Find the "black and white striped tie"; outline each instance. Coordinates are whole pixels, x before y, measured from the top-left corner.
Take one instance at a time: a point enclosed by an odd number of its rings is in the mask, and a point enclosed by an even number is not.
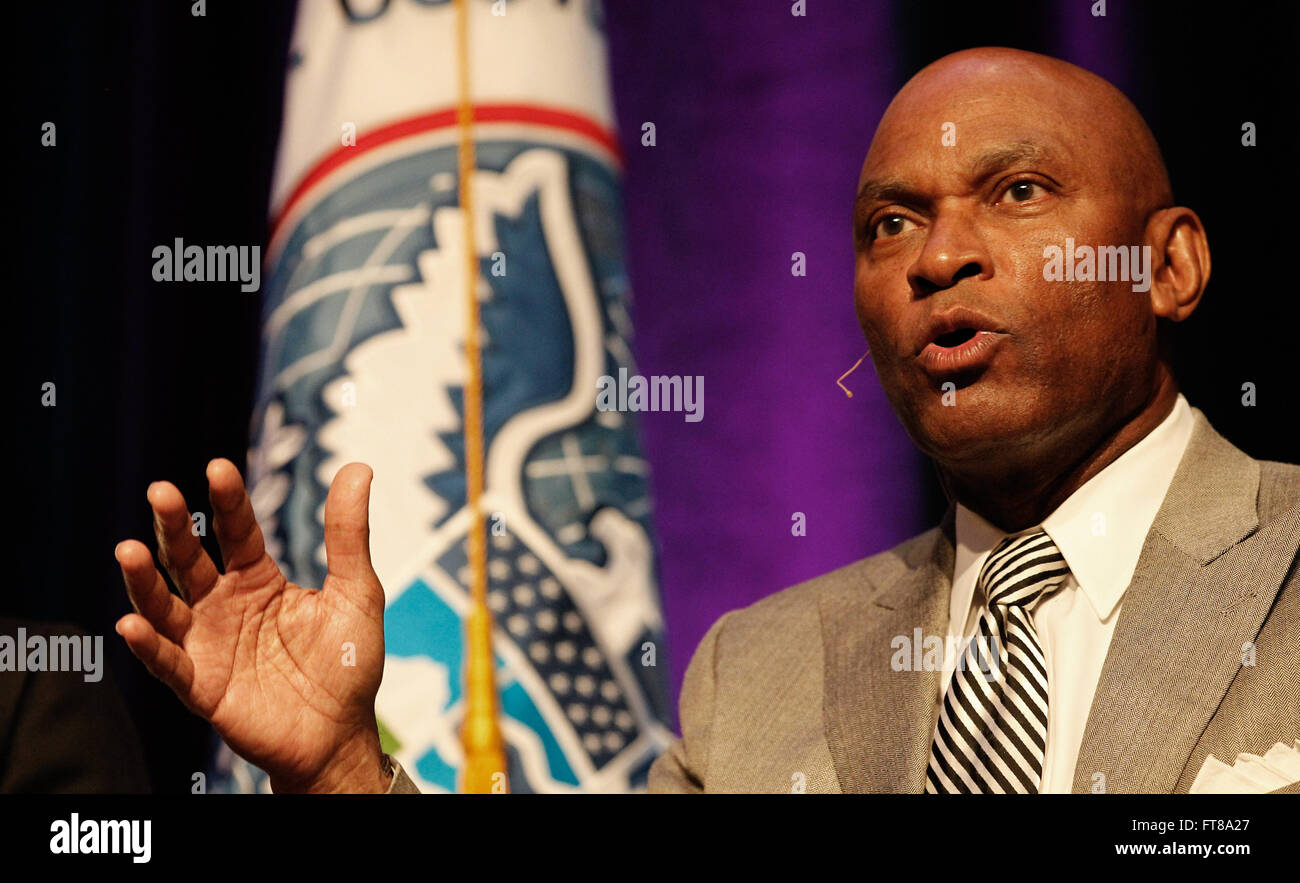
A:
[[[979,632],[972,637],[956,667],[944,697],[934,736],[925,789],[927,793],[1037,793],[1041,782],[1047,728],[1048,682],[1044,656],[1031,617],[1034,605],[1063,582],[1070,571],[1061,552],[1042,529],[1002,540],[980,570],[978,585],[988,602],[979,619]]]

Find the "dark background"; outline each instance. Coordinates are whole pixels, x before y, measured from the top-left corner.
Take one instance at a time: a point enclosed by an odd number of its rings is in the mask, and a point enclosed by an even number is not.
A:
[[[191,17],[188,3],[17,3],[6,8],[10,51],[10,142],[19,146],[9,213],[16,230],[9,262],[17,277],[9,293],[12,434],[17,441],[8,509],[15,524],[0,615],[72,622],[105,639],[108,663],[135,719],[157,791],[186,791],[209,746],[209,729],[144,672],[112,630],[114,621],[130,609],[111,550],[123,538],[152,539],[145,487],[157,478],[175,481],[195,509],[207,507],[203,467],[215,455],[243,462],[255,372],[259,306],[256,296],[231,297],[230,286],[154,283],[150,251],[178,236],[197,243],[263,242],[292,3],[210,3],[206,18]],[[1091,19],[1087,2],[965,4],[808,0],[833,48],[819,56],[817,39],[789,30],[788,4],[674,2],[607,3],[616,106],[628,162],[627,207],[632,287],[650,290],[660,269],[639,241],[645,225],[663,221],[659,183],[675,170],[634,152],[649,101],[673,102],[687,114],[691,72],[725,53],[768,52],[770,76],[800,83],[873,68],[895,90],[918,68],[948,51],[975,45],[1009,45],[1066,57],[1113,79],[1142,109],[1164,149],[1178,201],[1197,209],[1209,234],[1215,266],[1208,294],[1193,320],[1175,329],[1176,371],[1188,396],[1232,442],[1257,458],[1295,460],[1292,338],[1300,312],[1285,261],[1296,188],[1287,116],[1294,113],[1294,22],[1287,6],[1109,2],[1107,19]],[[685,296],[673,308],[644,295],[637,301],[638,355],[669,362],[674,347],[697,346],[708,329],[697,325]],[[673,519],[671,463],[693,452],[678,428],[649,424],[646,453],[658,469],[659,518]],[[678,680],[710,609],[678,628],[673,544],[665,542],[665,607]],[[829,108],[862,157],[884,105],[878,93]],[[944,502],[922,467],[915,478],[930,490],[922,508],[895,529],[899,540],[932,521]],[[792,204],[791,211],[840,213],[847,253],[852,180],[844,180],[838,204]],[[784,20],[765,45],[738,46],[737,33],[767,14]],[[850,263],[834,279],[844,324],[852,321]],[[751,81],[712,101],[751,103],[773,84]],[[1241,123],[1257,123],[1259,147],[1241,147]],[[44,121],[58,124],[56,149],[39,144]],[[57,408],[41,407],[41,384],[57,383]],[[1241,384],[1258,386],[1258,407],[1241,407]],[[788,138],[758,122],[746,138]],[[833,550],[844,562],[884,547]],[[676,522],[660,526],[661,540],[683,532]],[[699,224],[707,207],[685,205]],[[754,586],[755,598],[782,585]]]

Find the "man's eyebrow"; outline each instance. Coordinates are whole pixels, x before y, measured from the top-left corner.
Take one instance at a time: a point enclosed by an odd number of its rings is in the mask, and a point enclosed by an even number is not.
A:
[[[968,166],[968,175],[971,180],[978,181],[1002,170],[1023,163],[1042,163],[1052,161],[1055,157],[1055,153],[1037,142],[1020,141],[990,148],[976,156]],[[902,178],[888,177],[867,180],[861,187],[855,200],[855,212],[873,203],[890,203],[917,204],[925,201],[924,195]]]
[[[909,185],[902,178],[890,177],[892,178],[871,179],[863,183],[855,200],[855,209],[859,210],[870,203],[883,202],[895,202],[913,204],[924,200],[915,188]]]
[[[976,156],[970,164],[968,172],[971,181],[981,180],[1012,166],[1024,163],[1041,163],[1051,161],[1054,157],[1053,152],[1038,143],[1025,141],[994,147]]]

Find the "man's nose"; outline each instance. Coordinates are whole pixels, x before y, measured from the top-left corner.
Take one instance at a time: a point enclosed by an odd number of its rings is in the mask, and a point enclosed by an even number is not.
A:
[[[992,277],[993,265],[986,244],[975,228],[972,220],[963,213],[941,213],[931,223],[922,249],[907,272],[909,284],[917,297],[923,297],[954,286],[963,279],[970,277],[985,279]]]

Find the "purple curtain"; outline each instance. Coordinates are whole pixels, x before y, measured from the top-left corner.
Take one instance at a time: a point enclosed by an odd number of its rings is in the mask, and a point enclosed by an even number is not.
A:
[[[720,614],[888,547],[925,528],[923,485],[926,467],[888,406],[868,360],[843,382],[855,395],[848,398],[835,382],[867,349],[853,310],[851,212],[858,174],[875,126],[897,84],[896,59],[890,54],[891,3],[815,3],[805,18],[792,15],[790,2],[737,5],[663,0],[642,4],[608,4],[615,101],[628,168],[625,197],[639,374],[703,376],[705,410],[702,422],[688,424],[680,413],[643,414],[642,429],[651,469],[671,670],[677,688],[694,647]],[[656,146],[642,146],[643,124],[654,123]],[[806,256],[806,276],[793,275],[796,251]],[[806,518],[806,536],[793,535],[796,512]]]

